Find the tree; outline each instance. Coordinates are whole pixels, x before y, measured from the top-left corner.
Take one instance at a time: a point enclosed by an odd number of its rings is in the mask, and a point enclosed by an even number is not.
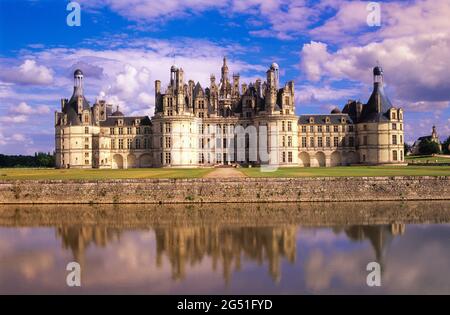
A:
[[[445,142],[444,140],[444,143],[442,145],[443,150],[445,154],[450,154],[450,135]]]
[[[422,140],[419,145],[419,150],[420,154],[424,155],[428,155],[440,153],[440,151],[439,144],[433,141],[426,139],[424,140]]]
[[[412,146],[405,142],[404,145],[404,151],[406,155],[408,153],[411,152],[411,150]]]

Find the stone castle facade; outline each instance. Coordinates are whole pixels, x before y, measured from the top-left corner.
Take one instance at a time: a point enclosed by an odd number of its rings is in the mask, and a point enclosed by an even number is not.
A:
[[[279,86],[279,67],[274,62],[266,72],[266,81],[257,80],[251,84],[241,83],[238,73],[230,76],[226,58],[224,58],[219,81],[211,74],[209,87],[205,88],[191,80],[185,83],[183,69],[176,66],[170,68],[170,84],[163,90],[159,79],[155,83],[155,112],[153,117],[144,116],[134,117],[127,116],[104,101],[97,101],[92,107],[83,94],[83,74],[80,69],[74,72],[74,91],[72,97],[61,101],[61,111],[55,113],[56,164],[60,168],[126,168],[149,167],[198,167],[230,164],[320,167],[352,165],[356,164],[369,165],[404,164],[404,151],[403,110],[393,106],[383,91],[383,70],[378,66],[373,69],[374,81],[373,91],[366,105],[356,101],[349,101],[342,110],[336,108],[329,114],[295,115],[294,84],[291,80],[283,86]]]

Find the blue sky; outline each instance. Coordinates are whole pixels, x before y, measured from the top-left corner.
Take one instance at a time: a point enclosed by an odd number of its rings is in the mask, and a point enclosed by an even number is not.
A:
[[[242,81],[250,82],[259,77],[264,79],[265,71],[272,62],[277,62],[281,69],[281,81],[295,80],[297,113],[326,113],[336,106],[342,108],[348,99],[368,100],[372,86],[371,69],[378,61],[384,69],[388,95],[396,106],[404,107],[406,114],[406,140],[410,142],[419,136],[428,134],[435,123],[442,138],[450,136],[450,30],[450,0],[379,1],[381,26],[369,26],[367,22],[369,12],[365,1],[324,0],[318,1],[288,0],[226,0],[215,2],[204,0],[168,0],[161,2],[150,0],[80,0],[81,14],[81,26],[69,27],[66,22],[68,1],[58,0],[0,0],[0,153],[13,154],[31,154],[37,151],[52,151],[54,147],[54,111],[59,109],[60,98],[69,98],[72,91],[72,73],[75,68],[81,68],[85,74],[86,95],[92,104],[99,97],[119,106],[126,114],[153,114],[154,80],[159,79],[166,85],[171,64],[175,63],[184,68],[186,79],[191,79],[207,86],[211,72],[219,75],[223,55],[228,56],[230,72],[240,72]]]

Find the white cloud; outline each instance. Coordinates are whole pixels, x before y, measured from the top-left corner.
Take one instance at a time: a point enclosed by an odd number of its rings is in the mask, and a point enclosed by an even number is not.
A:
[[[47,85],[53,82],[53,75],[52,70],[42,65],[38,65],[35,60],[26,59],[20,66],[12,68],[7,68],[1,69],[0,80],[7,82],[19,84],[24,85]]]
[[[28,120],[28,116],[24,115],[13,115],[9,116],[1,116],[0,118],[0,122],[4,123],[5,125],[10,124],[24,123],[25,122]]]
[[[314,42],[304,45],[301,55],[301,67],[307,77],[312,80],[317,81],[325,77],[335,80],[344,79],[369,83],[372,79],[371,69],[379,59],[385,73],[385,82],[394,88],[396,97],[410,102],[431,101],[448,101],[450,97],[450,71],[447,71],[450,67],[450,33],[436,33],[389,39],[376,43],[372,43],[362,46],[355,46],[345,47],[334,52],[329,52],[326,44]]]
[[[40,114],[46,114],[50,113],[50,109],[49,106],[45,105],[39,105],[35,107],[33,107],[29,105],[25,102],[21,102],[16,106],[14,106],[10,107],[10,112],[19,114],[23,115]]]

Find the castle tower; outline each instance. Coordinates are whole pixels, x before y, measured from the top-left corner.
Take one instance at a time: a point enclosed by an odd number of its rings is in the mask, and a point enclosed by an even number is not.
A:
[[[401,109],[394,107],[384,91],[384,82],[383,71],[380,66],[373,67],[373,91],[367,103],[363,106],[360,117],[357,122],[357,145],[361,163],[370,165],[395,164],[404,163],[404,151],[403,112]]]

